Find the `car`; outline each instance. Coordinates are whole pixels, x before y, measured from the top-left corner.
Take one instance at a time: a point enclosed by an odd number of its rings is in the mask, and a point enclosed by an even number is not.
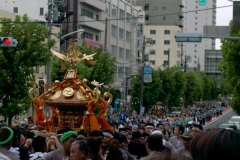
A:
[[[240,116],[234,116],[230,118],[229,123],[240,124]]]
[[[223,123],[225,124],[220,124],[219,128],[220,126],[220,128],[231,129],[236,130],[240,130],[240,125],[232,123]]]

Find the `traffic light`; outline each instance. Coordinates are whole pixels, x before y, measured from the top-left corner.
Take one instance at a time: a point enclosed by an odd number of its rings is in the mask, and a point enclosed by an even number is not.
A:
[[[13,37],[0,37],[0,47],[16,47],[18,42],[16,41],[18,40],[11,38]]]

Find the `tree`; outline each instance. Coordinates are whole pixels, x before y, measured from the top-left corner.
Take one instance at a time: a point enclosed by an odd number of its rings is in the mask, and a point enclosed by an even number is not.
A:
[[[30,88],[35,80],[34,73],[34,67],[38,66],[42,66],[48,64],[50,59],[50,53],[49,48],[54,43],[50,40],[47,44],[45,39],[49,36],[49,31],[47,27],[40,23],[36,21],[30,21],[26,14],[22,18],[17,15],[14,21],[8,19],[2,19],[1,22],[2,25],[0,35],[5,36],[10,36],[14,38],[18,41],[17,47],[13,48],[0,48],[0,88],[0,114],[6,118],[8,118],[8,123],[10,124],[12,119],[15,115],[19,115],[25,112],[31,105],[28,95],[29,88]]]
[[[229,40],[222,40],[222,49],[223,59],[221,63],[221,69],[223,72],[223,76],[225,80],[225,82],[232,92],[233,93],[232,106],[235,111],[239,114],[240,114],[240,72],[239,67],[240,69],[240,62],[239,64],[240,58],[240,41],[238,40],[231,40],[227,39]],[[231,36],[240,36],[240,30],[235,28],[231,27]]]

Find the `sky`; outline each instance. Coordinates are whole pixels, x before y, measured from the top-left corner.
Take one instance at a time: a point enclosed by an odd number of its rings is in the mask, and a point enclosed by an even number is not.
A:
[[[230,21],[231,20],[232,20],[233,11],[233,7],[232,6],[230,7],[218,8],[216,13],[217,14],[216,17],[217,18],[216,21],[216,25],[219,26],[228,26]],[[217,0],[217,7],[224,6],[233,5],[233,2],[232,2],[228,0]],[[221,45],[220,40],[216,40],[216,49],[220,49]]]

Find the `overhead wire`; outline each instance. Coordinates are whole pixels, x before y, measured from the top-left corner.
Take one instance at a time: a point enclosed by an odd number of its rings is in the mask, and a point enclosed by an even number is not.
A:
[[[224,6],[214,7],[208,8],[192,10],[183,12],[176,12],[163,14],[157,15],[152,15],[148,17],[155,17],[168,16],[180,14],[196,12],[200,12],[202,11],[218,9],[223,8],[231,7],[234,5],[228,5]],[[92,20],[76,21],[70,21],[64,22],[64,21],[60,23],[67,23],[86,22],[97,22],[106,21],[106,19],[101,19],[97,20],[93,19]],[[124,18],[114,18],[108,19],[108,21],[125,20],[129,19],[133,19],[144,18],[142,17],[126,17]],[[34,21],[31,23],[40,23],[45,24],[43,23],[48,24],[50,23],[55,24],[59,24],[59,23],[49,22],[44,22]],[[9,22],[10,23],[25,23],[23,22]],[[2,22],[0,21],[0,23],[4,23]],[[9,23],[7,22],[5,22],[5,23]],[[29,23],[28,21],[27,23]]]

